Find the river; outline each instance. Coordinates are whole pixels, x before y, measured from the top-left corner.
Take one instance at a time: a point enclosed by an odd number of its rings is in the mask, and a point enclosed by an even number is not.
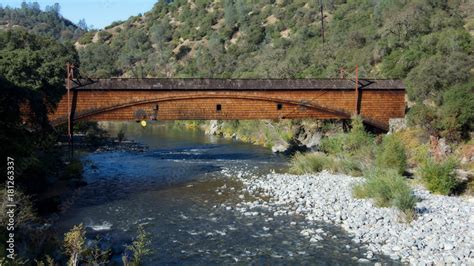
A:
[[[232,176],[239,175],[263,175],[272,171],[287,171],[288,157],[273,154],[266,148],[213,136],[208,136],[198,130],[188,130],[162,123],[153,124],[143,128],[135,123],[103,123],[112,136],[123,129],[127,138],[148,145],[149,149],[143,152],[115,151],[88,154],[83,157],[85,164],[84,178],[88,185],[80,189],[79,196],[54,225],[60,237],[75,224],[82,223],[87,226],[87,239],[101,238],[103,245],[112,248],[114,255],[112,262],[121,263],[120,255],[136,234],[138,225],[143,225],[145,230],[150,233],[153,253],[145,258],[144,265],[171,264],[199,265],[242,264],[313,264],[340,265],[355,264],[365,251],[360,245],[351,242],[350,237],[339,227],[324,223],[306,221],[298,216],[279,216],[273,217],[273,213],[262,211],[255,215],[246,215],[234,209],[243,199],[252,196],[242,193],[240,183]],[[299,233],[306,228],[320,228],[329,234],[323,240],[313,244]],[[391,263],[386,258],[376,257],[376,261]]]

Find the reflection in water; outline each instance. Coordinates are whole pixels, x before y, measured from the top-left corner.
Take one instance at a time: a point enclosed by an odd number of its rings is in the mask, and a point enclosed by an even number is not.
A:
[[[224,175],[221,170],[250,175],[262,175],[271,171],[283,171],[287,166],[287,158],[273,154],[267,149],[252,145],[205,135],[199,131],[184,130],[164,124],[158,124],[143,128],[134,123],[109,123],[105,127],[113,136],[122,128],[127,137],[148,145],[150,149],[144,152],[116,152],[94,153],[83,158],[88,162],[84,175],[88,185],[82,189],[80,200],[61,217],[58,231],[61,235],[75,224],[84,223],[88,229],[88,237],[93,238],[98,234],[113,250],[116,259],[119,263],[123,245],[130,242],[140,223],[151,234],[154,254],[146,258],[145,265],[166,264],[206,264],[252,263],[343,264],[354,263],[362,256],[363,250],[351,242],[349,237],[337,227],[322,223],[308,223],[299,216],[275,217],[267,211],[257,209],[257,215],[245,216],[232,208],[242,201],[241,184],[232,178]],[[329,233],[325,240],[313,244],[299,234],[304,228],[320,228]]]

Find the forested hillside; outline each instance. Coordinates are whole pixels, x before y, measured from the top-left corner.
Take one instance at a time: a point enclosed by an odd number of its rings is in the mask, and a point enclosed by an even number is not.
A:
[[[300,1],[196,1],[179,0],[158,2],[151,11],[141,16],[132,17],[125,22],[113,24],[105,30],[86,34],[76,44],[80,55],[82,73],[92,77],[124,76],[129,77],[213,77],[236,78],[316,78],[339,77],[342,68],[347,76],[353,76],[354,65],[359,64],[360,77],[400,78],[405,80],[410,101],[421,103],[413,109],[411,122],[425,126],[429,131],[441,133],[453,139],[460,138],[472,129],[473,97],[473,81],[474,49],[472,33],[474,29],[473,5],[470,1],[406,0],[384,1],[344,1],[338,0],[324,1],[324,43],[319,3]],[[444,106],[440,110],[433,106]]]
[[[26,165],[36,163],[35,152],[37,148],[43,149],[49,142],[42,139],[50,134],[47,113],[52,110],[65,92],[64,84],[65,66],[66,62],[77,63],[78,59],[77,54],[72,45],[67,46],[48,38],[31,34],[21,29],[16,29],[11,31],[0,31],[0,114],[3,118],[0,122],[0,143],[4,152],[10,156],[18,156],[20,162]],[[22,109],[26,105],[30,112],[27,117],[22,117]]]
[[[31,3],[23,2],[20,8],[2,7],[0,4],[0,29],[5,30],[15,28],[23,28],[34,34],[37,34],[53,38],[62,42],[76,40],[85,33],[85,29],[79,27],[67,19],[61,16],[60,11],[60,5],[56,4],[51,6],[45,6],[44,12],[36,1]],[[86,27],[84,22],[83,24],[84,28]]]

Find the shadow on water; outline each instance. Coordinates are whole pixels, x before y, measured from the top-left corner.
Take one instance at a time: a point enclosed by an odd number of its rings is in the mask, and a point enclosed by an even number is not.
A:
[[[158,125],[151,128],[142,129],[133,123],[106,125],[112,136],[123,127],[127,137],[148,145],[150,149],[144,152],[115,152],[93,153],[83,158],[89,162],[84,173],[88,185],[81,189],[79,198],[71,208],[63,214],[57,227],[60,235],[76,224],[85,223],[89,237],[94,239],[97,234],[111,247],[115,255],[114,260],[119,263],[124,244],[129,243],[136,233],[137,226],[141,224],[152,236],[152,246],[154,253],[146,258],[145,265],[167,264],[204,265],[236,264],[307,264],[340,265],[355,264],[365,251],[361,245],[353,243],[348,235],[338,227],[329,224],[309,222],[298,216],[274,216],[269,210],[256,210],[257,215],[245,215],[235,209],[242,201],[241,183],[222,173],[223,169],[236,175],[244,174],[257,176],[266,174],[272,171],[284,171],[287,167],[287,157],[274,155],[266,148],[208,136],[198,131],[189,131]],[[313,244],[299,233],[305,228],[321,228],[328,234],[323,240]],[[398,264],[384,257],[375,256],[375,260],[390,264]]]

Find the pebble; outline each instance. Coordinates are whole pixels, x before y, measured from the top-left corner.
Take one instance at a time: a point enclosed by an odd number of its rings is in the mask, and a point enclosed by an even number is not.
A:
[[[324,221],[337,224],[353,236],[352,241],[356,243],[363,243],[367,244],[366,258],[354,258],[355,261],[367,261],[373,258],[375,254],[384,254],[395,260],[401,260],[406,263],[427,264],[443,264],[452,263],[469,265],[473,262],[474,224],[474,201],[470,199],[437,195],[432,194],[422,187],[414,187],[414,194],[422,200],[416,204],[417,217],[414,221],[407,223],[401,221],[399,211],[393,208],[377,208],[370,199],[356,199],[352,197],[352,187],[356,184],[364,182],[364,178],[357,178],[339,174],[331,174],[324,171],[318,174],[296,175],[271,173],[265,176],[257,177],[242,173],[240,179],[243,183],[244,187],[239,198],[244,199],[244,194],[248,193],[255,196],[264,196],[271,199],[265,204],[257,201],[243,204],[251,210],[256,207],[267,208],[276,216],[297,214],[305,217],[306,221]],[[327,234],[321,229],[304,229],[299,233],[304,237],[308,237],[310,241],[314,243],[324,239],[320,236]],[[258,212],[245,211],[243,215],[258,215]],[[350,245],[346,245],[346,249],[350,249]]]

